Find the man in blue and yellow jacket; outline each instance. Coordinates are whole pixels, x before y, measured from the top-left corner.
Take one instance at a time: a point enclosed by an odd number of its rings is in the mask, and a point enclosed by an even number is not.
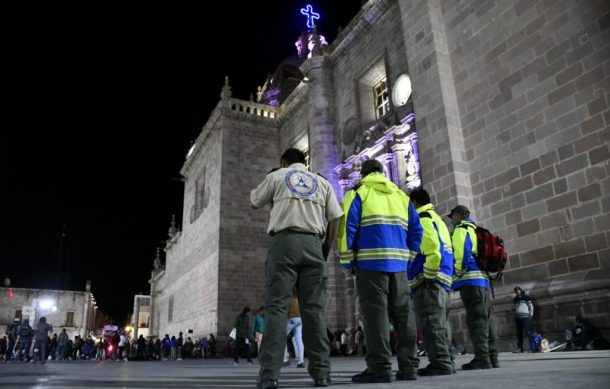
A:
[[[418,327],[422,333],[425,342],[429,365],[416,373],[422,376],[445,375],[453,374],[454,370],[452,359],[452,352],[450,330],[448,319],[449,305],[449,293],[451,289],[454,261],[450,234],[443,220],[435,211],[429,195],[424,189],[418,189],[410,193],[410,198],[418,213],[423,229],[423,237],[420,252],[408,269],[408,276],[413,294]]]
[[[499,367],[495,325],[491,311],[492,298],[490,290],[490,281],[488,275],[480,269],[476,261],[477,247],[476,225],[470,217],[470,211],[464,205],[457,205],[448,216],[455,227],[452,236],[452,243],[455,261],[454,268],[453,290],[460,290],[460,296],[466,310],[466,319],[470,337],[473,344],[475,356],[471,362],[462,365],[463,370],[487,369]]]
[[[389,312],[396,331],[398,364],[400,369],[396,376],[397,380],[416,379],[417,364],[415,320],[406,269],[421,245],[422,229],[418,215],[406,194],[384,176],[382,164],[375,160],[368,160],[363,163],[361,174],[363,178],[357,186],[345,194],[342,204],[344,214],[340,223],[338,238],[339,257],[342,265],[356,274],[356,283],[363,315],[368,349],[366,356],[367,370],[352,377],[353,383],[372,383],[393,382],[391,359],[392,354],[389,343]]]

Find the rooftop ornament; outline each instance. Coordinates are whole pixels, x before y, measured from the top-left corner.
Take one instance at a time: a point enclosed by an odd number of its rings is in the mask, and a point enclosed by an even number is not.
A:
[[[307,16],[307,26],[310,30],[311,29],[315,26],[315,20],[320,18],[320,14],[313,11],[313,7],[312,6],[308,4],[305,8],[300,8],[300,13]]]

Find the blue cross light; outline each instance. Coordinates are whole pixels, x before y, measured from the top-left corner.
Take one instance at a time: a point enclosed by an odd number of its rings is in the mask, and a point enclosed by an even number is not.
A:
[[[311,29],[315,26],[315,19],[319,19],[320,15],[319,14],[314,12],[312,6],[308,4],[305,8],[300,9],[301,14],[306,15],[307,17],[307,27]]]

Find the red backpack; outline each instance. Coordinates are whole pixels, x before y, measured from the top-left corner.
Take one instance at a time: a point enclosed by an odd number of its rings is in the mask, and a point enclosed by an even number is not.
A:
[[[477,238],[477,254],[476,259],[480,269],[489,273],[497,273],[496,278],[490,277],[492,280],[500,280],[508,258],[507,254],[504,248],[504,243],[502,239],[483,227],[477,226],[475,230]]]

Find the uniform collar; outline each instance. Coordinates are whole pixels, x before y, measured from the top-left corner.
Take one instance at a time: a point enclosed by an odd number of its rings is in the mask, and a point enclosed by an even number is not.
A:
[[[290,165],[286,168],[294,168],[303,170],[307,170],[307,168],[304,164],[300,163],[294,163]]]
[[[460,224],[461,225],[465,225],[474,228],[476,227],[474,222],[471,218],[467,218],[463,220],[462,220]]]
[[[416,209],[417,213],[420,214],[423,212],[432,211],[434,211],[434,207],[432,203],[428,203],[430,204],[423,205]]]

